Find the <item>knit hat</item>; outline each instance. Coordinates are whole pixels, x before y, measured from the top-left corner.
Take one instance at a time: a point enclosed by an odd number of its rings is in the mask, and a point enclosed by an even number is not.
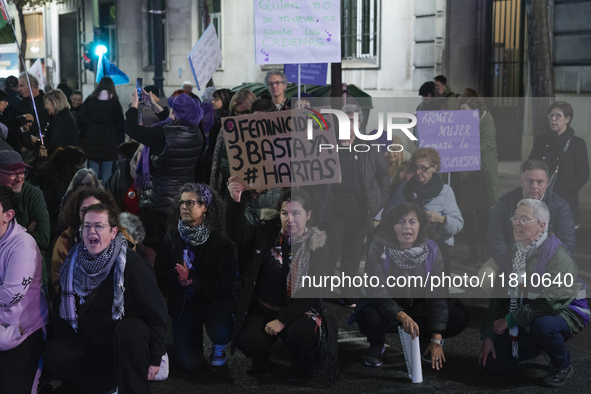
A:
[[[20,170],[24,168],[31,167],[30,165],[24,163],[20,154],[14,151],[6,150],[2,150],[4,151],[0,151],[0,168],[4,170],[11,171],[15,171]]]
[[[197,127],[203,116],[203,110],[198,102],[185,93],[183,93],[176,97],[168,97],[168,105],[173,109],[175,117],[182,125],[193,127]]]

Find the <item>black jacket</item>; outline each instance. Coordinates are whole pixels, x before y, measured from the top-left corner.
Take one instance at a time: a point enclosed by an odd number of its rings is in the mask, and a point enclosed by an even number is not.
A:
[[[511,262],[510,255],[514,243],[513,226],[509,219],[514,216],[518,202],[525,198],[521,186],[502,196],[494,208],[490,218],[490,223],[487,238],[487,247],[496,262],[500,267],[504,267]],[[576,238],[573,217],[568,203],[562,198],[554,192],[547,190],[542,200],[547,206],[550,212],[550,223],[548,223],[548,231],[554,233],[567,248],[569,249],[571,253],[575,253],[576,245]]]
[[[122,108],[118,100],[114,99],[105,100],[101,100],[94,98],[89,98],[82,104],[82,108],[78,114],[79,127],[83,136],[83,148],[88,159],[102,161],[112,161],[117,160],[118,156],[117,146],[120,141],[122,135],[124,121]]]
[[[389,195],[389,178],[386,161],[383,152],[377,152],[377,150],[371,150],[367,152],[356,152],[351,154],[353,165],[353,176],[356,188],[366,211],[367,222],[371,222],[387,203]],[[315,203],[313,210],[315,219],[322,227],[332,219],[333,211],[337,197],[338,184],[328,184],[326,185],[314,186],[306,188]],[[357,144],[361,141],[357,138],[353,144]]]
[[[579,190],[585,185],[589,178],[589,166],[587,149],[585,141],[582,138],[574,136],[574,130],[569,127],[562,135],[558,136],[552,130],[536,138],[529,159],[543,160],[548,166],[550,177],[555,171],[558,164],[559,168],[556,179],[554,190],[558,195],[568,202],[571,208],[575,224],[580,224],[579,194]],[[566,143],[570,138],[570,142],[565,152]]]
[[[172,207],[179,189],[184,183],[194,182],[194,177],[196,164],[204,145],[203,133],[197,128],[192,128],[184,126],[176,126],[169,124],[153,127],[146,127],[138,125],[137,109],[132,107],[127,111],[125,130],[130,137],[152,149],[150,153],[150,178],[149,185],[142,193],[140,201],[140,209],[147,209],[168,215],[172,214]],[[156,147],[152,146],[154,134],[159,134],[164,142],[164,149],[158,153],[154,153]]]
[[[57,147],[78,146],[79,142],[78,127],[74,115],[67,109],[60,111],[50,123],[46,131],[45,140],[48,151],[52,153]]]
[[[374,238],[369,250],[365,271],[366,275],[378,277],[382,286],[366,288],[368,298],[362,300],[355,312],[356,314],[367,305],[372,305],[387,321],[394,322],[398,312],[415,308],[425,309],[429,323],[429,330],[433,332],[444,332],[447,328],[449,313],[449,308],[447,299],[447,289],[441,286],[432,291],[428,287],[422,288],[410,286],[403,290],[395,287],[389,287],[386,280],[388,276],[396,278],[400,276],[419,276],[426,279],[428,275],[441,277],[443,270],[443,259],[441,253],[434,242],[430,241],[435,249],[436,256],[429,256],[435,260],[429,274],[424,263],[412,269],[401,269],[391,262],[386,273],[382,259],[385,247],[399,248],[398,243],[378,234]],[[390,295],[396,297],[391,299]]]
[[[190,246],[190,250],[196,255],[195,260],[192,264],[195,270],[190,270],[189,279],[194,280],[190,285],[183,287],[178,280],[178,274],[174,268],[176,264],[183,264],[183,252],[186,247],[177,229],[173,231],[168,231],[157,256],[155,264],[160,286],[168,296],[169,313],[174,320],[179,320],[184,310],[187,291],[193,291],[195,299],[194,305],[204,308],[214,303],[221,304],[233,314],[235,306],[234,286],[237,276],[237,265],[234,255],[234,249],[230,240],[225,236],[215,232],[211,233],[208,240],[204,244],[196,246]]]
[[[150,331],[149,354],[150,365],[160,365],[161,358],[166,352],[167,324],[167,312],[166,303],[156,284],[156,278],[153,270],[146,261],[128,247],[126,264],[124,274],[124,304],[125,312],[123,319],[135,317],[140,319],[146,323]],[[70,324],[59,316],[59,306],[61,302],[61,287],[54,302],[54,320],[55,338],[75,337],[79,340],[87,340],[91,346],[113,346],[112,339],[117,321],[112,320],[112,308],[114,289],[114,275],[112,270],[110,274],[95,291],[95,295],[87,300],[90,304],[84,313],[78,313],[78,332],[74,331]]]
[[[124,212],[124,200],[130,188],[134,181],[130,172],[130,159],[117,160],[117,168],[110,178],[105,182],[104,187],[107,190],[112,194],[116,201],[120,210]]]
[[[239,295],[232,339],[232,351],[244,324],[255,289],[261,264],[270,252],[281,229],[281,225],[278,215],[274,217],[263,217],[257,226],[247,225],[244,213],[244,202],[237,203],[230,199],[227,206],[227,226],[230,231],[231,237],[241,248],[250,247],[254,249],[254,258],[245,276],[242,291]],[[286,326],[290,325],[292,321],[314,307],[318,308],[321,300],[317,298],[291,298],[280,308],[277,319]],[[329,251],[327,246],[323,245],[315,250],[311,250],[309,275],[320,274],[323,263],[328,261]]]

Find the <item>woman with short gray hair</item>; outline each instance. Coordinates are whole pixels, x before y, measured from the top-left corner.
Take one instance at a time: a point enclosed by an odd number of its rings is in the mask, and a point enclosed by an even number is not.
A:
[[[547,232],[547,226],[550,216],[544,203],[535,199],[524,199],[519,202],[514,216],[509,219],[513,223],[515,243],[511,255],[511,266],[500,267],[494,294],[490,301],[486,319],[481,331],[483,342],[479,360],[483,367],[490,372],[496,373],[503,372],[523,361],[534,358],[543,350],[550,358],[550,372],[542,379],[541,384],[547,387],[562,387],[573,373],[569,351],[565,344],[567,340],[586,326],[591,318],[583,280],[579,278],[576,264],[568,250],[557,237]]]

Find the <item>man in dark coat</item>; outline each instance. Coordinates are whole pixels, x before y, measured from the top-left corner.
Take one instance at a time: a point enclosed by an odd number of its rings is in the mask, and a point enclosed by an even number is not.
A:
[[[354,113],[358,113],[358,129],[361,125],[363,120],[360,108],[355,105],[347,105],[341,110],[348,115],[350,120],[350,140],[340,141],[339,156],[342,180],[340,184],[331,184],[313,188],[309,190],[314,202],[313,212],[321,228],[327,233],[330,249],[330,258],[326,267],[326,275],[332,275],[335,270],[337,261],[340,255],[341,266],[341,272],[351,276],[357,275],[364,247],[364,240],[376,216],[388,201],[389,179],[386,161],[383,153],[374,149],[366,152],[358,152],[353,148],[360,140],[356,138],[353,126]],[[354,297],[344,300],[346,305],[354,306]]]
[[[533,160],[527,160],[522,166],[521,186],[507,193],[500,198],[492,213],[488,234],[488,249],[495,261],[501,268],[510,263],[510,255],[514,240],[512,223],[509,219],[514,216],[518,202],[525,198],[537,199],[543,201],[550,211],[550,221],[548,225],[548,230],[556,235],[571,253],[575,252],[576,246],[575,225],[570,207],[566,201],[548,188],[548,167],[544,162]]]

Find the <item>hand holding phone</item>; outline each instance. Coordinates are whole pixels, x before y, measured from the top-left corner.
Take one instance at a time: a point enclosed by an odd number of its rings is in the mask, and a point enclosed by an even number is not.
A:
[[[136,81],[136,89],[139,102],[143,102],[142,97],[142,93],[143,89],[142,87],[143,79],[141,78],[137,78]]]

